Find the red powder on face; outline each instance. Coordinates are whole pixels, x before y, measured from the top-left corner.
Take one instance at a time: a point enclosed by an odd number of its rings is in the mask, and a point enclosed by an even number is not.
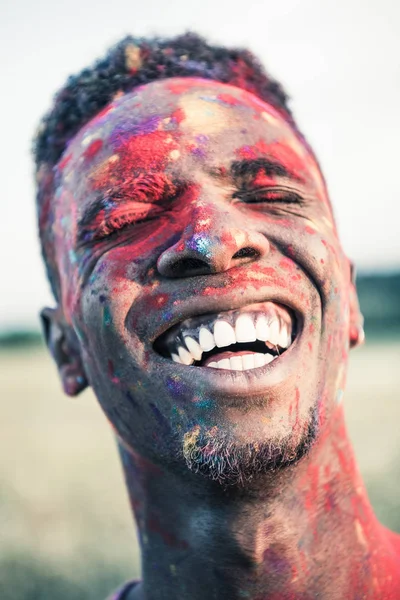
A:
[[[294,270],[295,268],[295,264],[290,260],[286,258],[284,258],[279,262],[279,266],[284,269],[290,271]]]
[[[275,177],[272,177],[266,174],[264,171],[260,170],[258,174],[256,176],[254,180],[254,185],[262,187],[275,186],[277,182]]]
[[[306,232],[311,235],[313,235],[317,232],[315,230],[308,226],[306,226],[305,229]]]
[[[93,120],[92,123],[93,123],[101,119],[108,114],[113,107],[112,105],[109,105],[107,106],[99,112]]]
[[[168,90],[174,94],[178,95],[183,94],[193,87],[198,87],[198,80],[194,79],[187,78],[186,80],[182,80],[178,81],[173,79],[166,80],[166,85]]]
[[[113,162],[109,161],[104,167],[96,171],[92,176],[92,188],[97,190],[100,189],[106,189],[113,185],[116,186],[126,186],[127,179],[137,178],[138,175],[155,171],[162,171],[167,163],[170,152],[178,148],[176,139],[168,132],[158,130],[144,135],[133,136],[116,148],[116,155],[117,159]]]
[[[305,170],[304,160],[290,147],[277,142],[268,145],[261,141],[258,145],[259,149],[263,148],[263,151],[267,153],[279,162],[283,164],[288,170],[301,180],[305,180],[303,175]]]
[[[83,154],[84,158],[88,160],[92,159],[101,149],[103,146],[103,142],[101,139],[97,139],[92,142],[88,147]]]
[[[253,147],[251,146],[245,145],[247,146],[243,146],[235,151],[235,153],[239,159],[253,159],[257,157],[256,153]]]
[[[176,142],[172,137],[170,132],[158,131],[158,130],[145,135],[134,136],[127,141],[123,143],[121,147],[116,149],[120,156],[119,162],[121,169],[124,173],[140,169],[141,172],[153,169],[161,169],[165,166],[169,152],[177,148]]]
[[[292,148],[280,142],[267,143],[263,140],[259,140],[256,144],[243,146],[236,151],[237,157],[244,159],[254,159],[262,156],[266,156],[285,166],[288,171],[295,177],[304,182],[304,172],[305,170],[304,159],[298,156]]]
[[[239,104],[239,101],[233,96],[229,94],[223,93],[222,94],[218,94],[217,99],[225,103],[226,104],[233,106],[235,106]]]
[[[178,108],[171,116],[171,119],[175,121],[175,122],[179,124],[180,123],[184,120],[185,120],[186,116],[184,111],[182,108]]]
[[[63,170],[67,165],[70,161],[72,157],[72,154],[68,154],[67,156],[63,158],[61,162],[60,162],[58,166],[60,170]]]

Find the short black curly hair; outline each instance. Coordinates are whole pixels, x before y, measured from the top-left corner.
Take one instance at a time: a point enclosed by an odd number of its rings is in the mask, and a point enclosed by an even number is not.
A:
[[[42,119],[35,138],[33,150],[36,166],[37,204],[40,239],[48,276],[55,298],[59,298],[59,279],[55,260],[52,230],[53,223],[52,200],[54,192],[54,170],[68,143],[79,130],[119,94],[131,91],[136,87],[157,80],[174,77],[200,77],[234,85],[251,92],[271,105],[298,131],[288,104],[288,97],[280,84],[268,75],[256,57],[249,50],[210,45],[205,39],[191,32],[172,38],[144,38],[126,37],[110,49],[103,59],[98,60],[94,65],[69,78],[64,86],[55,96],[52,108]]]

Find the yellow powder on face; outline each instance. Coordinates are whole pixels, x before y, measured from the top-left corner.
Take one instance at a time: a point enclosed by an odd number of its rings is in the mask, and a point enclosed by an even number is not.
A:
[[[180,155],[180,151],[176,149],[172,151],[171,151],[169,156],[171,160],[175,161],[176,160],[178,159]]]
[[[228,128],[226,108],[201,99],[196,95],[190,96],[185,95],[179,103],[180,108],[184,111],[185,116],[185,120],[182,124],[184,130],[187,122],[190,128],[190,133],[193,135],[200,134],[204,135],[215,134]]]
[[[261,114],[262,118],[270,125],[278,128],[280,126],[281,122],[276,116],[271,114],[271,113],[264,111]]]
[[[361,524],[358,518],[355,522],[355,528],[358,541],[366,553],[368,550],[368,544]]]
[[[114,101],[122,97],[123,95],[124,97],[124,92],[122,90],[118,90],[113,96],[113,101]]]
[[[125,49],[125,61],[126,69],[131,73],[135,73],[141,68],[142,64],[141,53],[140,48],[132,44],[128,44]]]
[[[183,453],[185,458],[189,458],[196,449],[198,440],[200,433],[200,428],[197,424],[192,430],[188,432],[184,435],[183,446]]]

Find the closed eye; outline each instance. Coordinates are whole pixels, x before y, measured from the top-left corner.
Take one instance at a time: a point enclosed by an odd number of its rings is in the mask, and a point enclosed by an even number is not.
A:
[[[143,203],[139,209],[135,207],[135,210],[129,211],[118,209],[105,217],[103,212],[102,217],[85,230],[82,235],[83,243],[91,243],[114,237],[120,234],[124,231],[133,228],[137,225],[150,221],[163,212],[162,207],[148,204],[144,206]]]
[[[302,204],[303,200],[301,196],[290,188],[286,188],[281,186],[279,187],[258,188],[239,190],[233,194],[233,198],[236,198],[247,204],[264,203],[268,203],[275,204],[273,203],[288,204]]]

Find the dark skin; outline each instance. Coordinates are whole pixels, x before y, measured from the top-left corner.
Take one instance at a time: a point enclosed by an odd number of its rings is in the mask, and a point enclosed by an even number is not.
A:
[[[142,548],[142,583],[131,592],[129,600],[237,599],[396,598],[400,593],[400,548],[398,538],[377,523],[364,489],[345,428],[341,402],[349,348],[362,341],[362,323],[349,263],[339,242],[324,182],[312,152],[275,109],[240,89],[199,79],[175,79],[149,84],[115,101],[106,114],[92,121],[77,134],[59,163],[60,186],[54,199],[56,246],[61,286],[59,307],[42,311],[50,345],[66,392],[73,396],[90,384],[116,433]],[[246,310],[248,306],[282,306],[298,325],[294,342],[276,361],[256,369],[237,371],[179,364],[157,352],[157,342],[168,329],[190,317]],[[244,464],[239,479],[212,480],[212,472],[200,474],[186,461],[193,451],[202,455],[204,438],[212,449],[244,448],[279,448],[283,468],[252,471]],[[299,452],[313,431],[309,453]]]

